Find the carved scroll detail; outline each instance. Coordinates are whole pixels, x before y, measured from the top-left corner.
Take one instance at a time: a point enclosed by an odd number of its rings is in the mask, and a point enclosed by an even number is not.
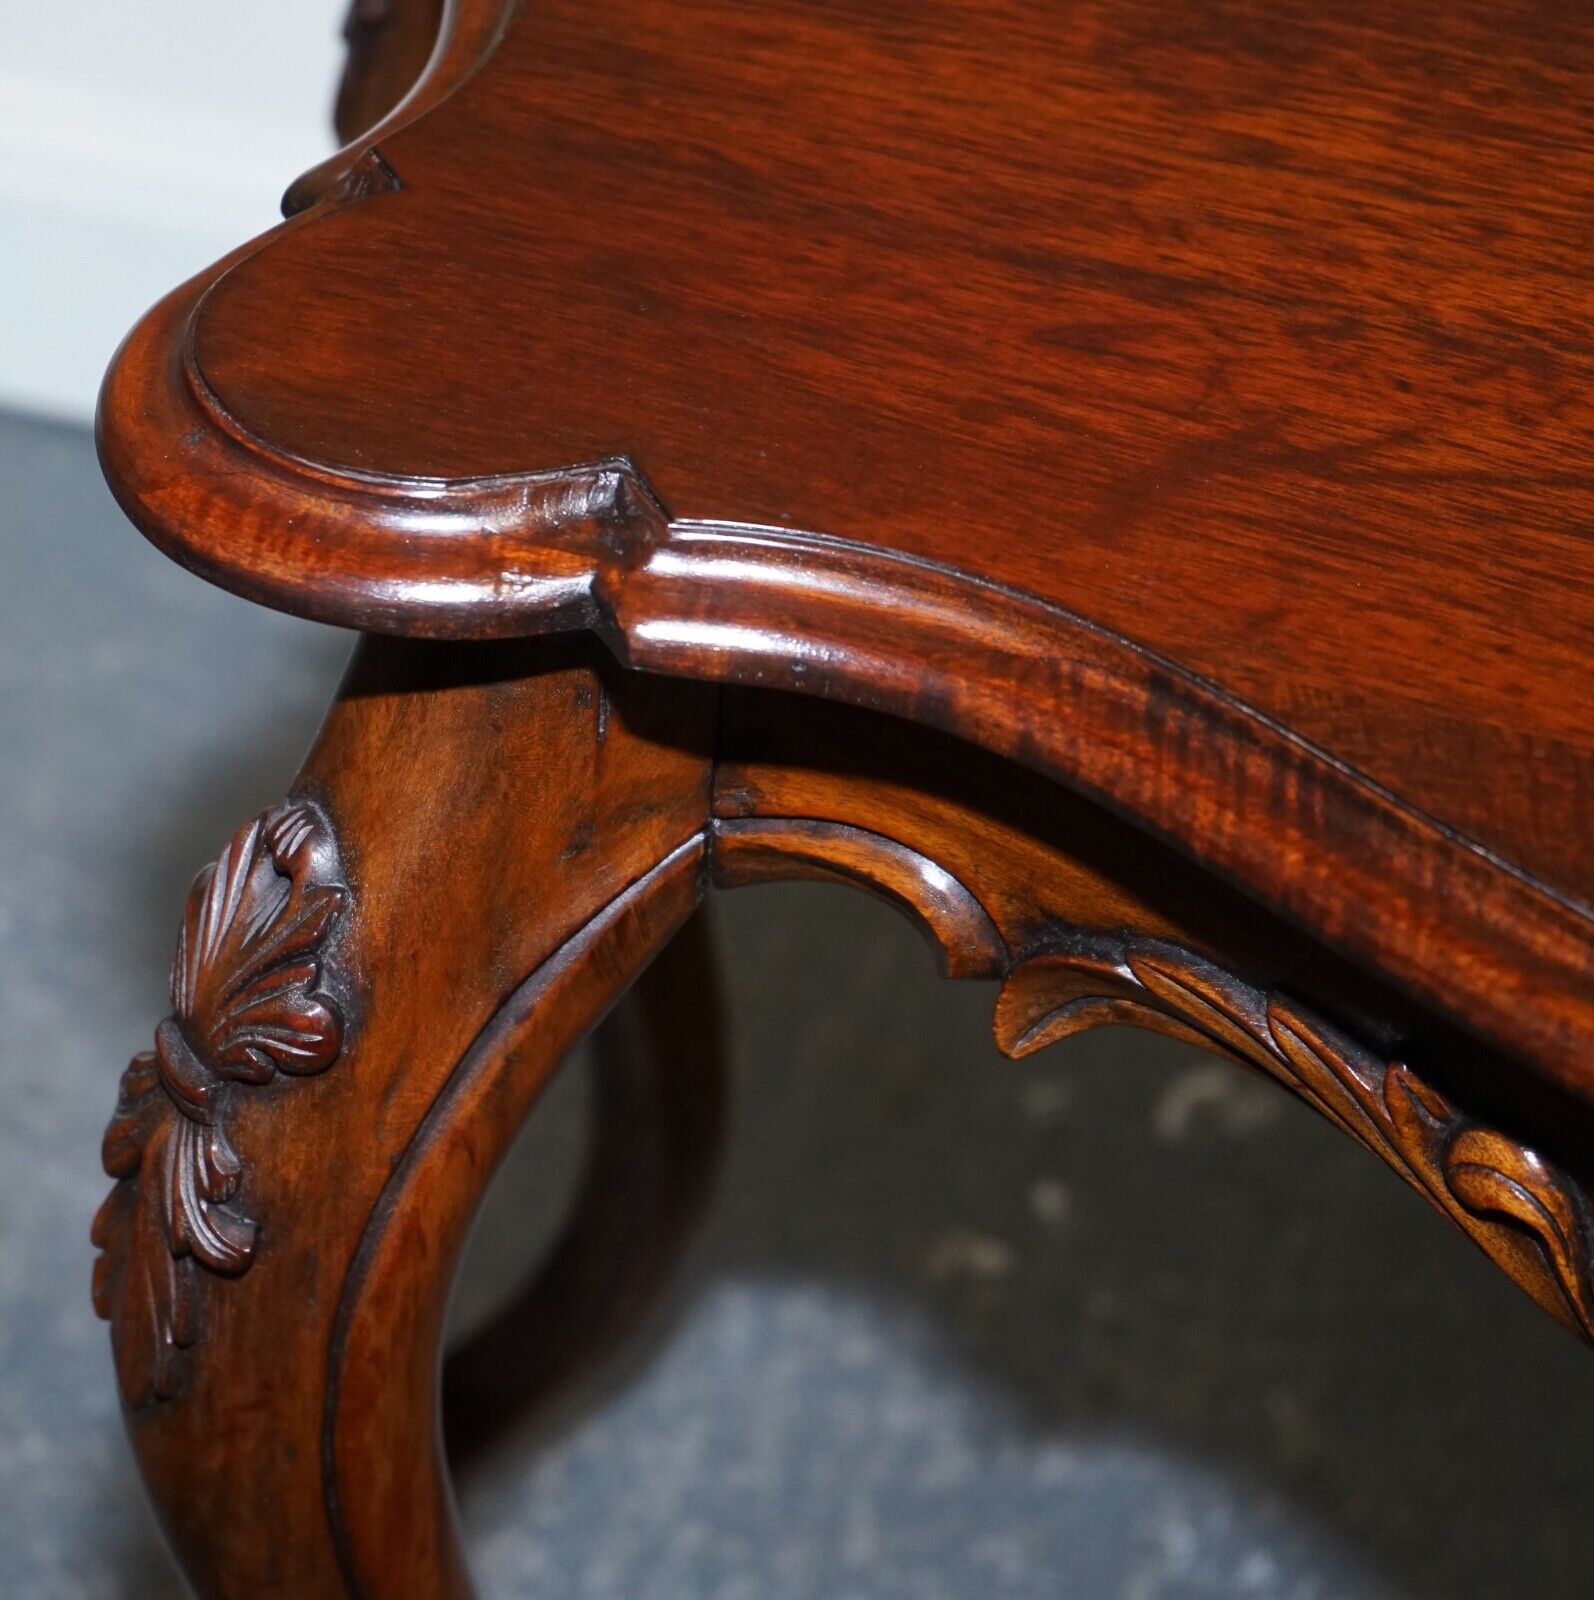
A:
[[[340,1008],[321,988],[323,958],[348,900],[331,826],[312,806],[290,802],[240,827],[217,862],[200,872],[189,892],[170,983],[174,1012],[157,1026],[154,1050],[138,1053],[125,1071],[102,1151],[105,1170],[118,1181],[93,1221],[92,1239],[105,1253],[95,1262],[94,1301],[98,1314],[112,1322],[119,1382],[130,1406],[173,1395],[181,1383],[180,1353],[198,1339],[202,1305],[199,1269],[229,1279],[246,1272],[254,1260],[258,1224],[235,1203],[245,1171],[226,1129],[234,1085],[265,1086],[279,1073],[302,1077],[323,1072],[339,1056],[345,1031]]]
[[[919,926],[934,950],[942,975],[951,978],[995,978],[1007,969],[1008,951],[998,928],[970,890],[946,870],[908,846],[870,830],[815,818],[791,817],[717,818],[712,826],[714,880],[720,888],[773,880],[808,878],[863,885],[904,912]]]
[[[1594,1344],[1594,1213],[1588,1193],[1565,1173],[1510,1137],[1460,1115],[1443,1096],[1402,1063],[1390,1061],[1353,1041],[1281,995],[1256,988],[1176,945],[1145,937],[1079,934],[1064,947],[1024,960],[1012,971],[998,999],[994,1029],[1003,1051],[1019,1057],[1075,1032],[1110,1022],[1133,1023],[1220,1050],[1275,1077],[1396,1170],[1455,1222],[1547,1311]]]

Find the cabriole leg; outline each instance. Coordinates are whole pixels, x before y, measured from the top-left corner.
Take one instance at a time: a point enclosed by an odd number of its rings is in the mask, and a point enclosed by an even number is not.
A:
[[[459,1465],[492,1446],[511,1426],[572,1389],[601,1365],[636,1327],[667,1281],[707,1199],[718,1168],[728,1088],[717,971],[705,905],[661,952],[595,1032],[590,1043],[589,1147],[570,1216],[543,1264],[505,1309],[448,1356],[443,1372],[443,1417],[450,1460]]]
[[[241,830],[191,890],[174,970],[173,1011],[127,1071],[105,1150],[116,1183],[96,1222],[96,1305],[109,1320],[133,1446],[170,1540],[204,1597],[442,1597],[468,1594],[439,1447],[437,1345],[456,1256],[487,1178],[555,1066],[687,919],[700,896],[713,695],[618,673],[593,649],[561,643],[473,646],[366,640],[290,798]]]

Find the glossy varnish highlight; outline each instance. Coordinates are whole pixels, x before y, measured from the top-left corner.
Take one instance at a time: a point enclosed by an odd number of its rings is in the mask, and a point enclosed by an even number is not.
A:
[[[1594,201],[1594,12],[1570,6],[1222,3],[720,3],[698,0],[541,0],[524,8],[485,67],[440,109],[380,145],[406,189],[321,221],[235,269],[198,322],[198,361],[227,408],[265,440],[317,461],[392,474],[454,477],[564,467],[616,454],[632,458],[672,514],[798,527],[909,551],[1055,600],[1207,676],[1432,814],[1584,901],[1594,897],[1588,816],[1594,776],[1585,682],[1594,611],[1590,572],[1594,331],[1587,265]]]
[[[162,549],[257,600],[366,630],[352,672],[286,804],[241,830],[190,903],[170,1015],[129,1069],[108,1135],[96,1303],[110,1321],[135,1452],[187,1573],[207,1600],[467,1600],[441,1442],[438,1350],[452,1266],[489,1175],[561,1057],[665,946],[706,891],[797,875],[869,888],[921,925],[948,976],[999,980],[994,1036],[1016,1056],[1096,1024],[1128,1022],[1198,1043],[1273,1077],[1390,1165],[1556,1318],[1594,1341],[1594,853],[1588,822],[1590,415],[1591,15],[1586,8],[1214,0],[1067,4],[673,0],[358,0],[339,122],[355,143],[290,188],[287,225],[169,295],[128,338],[103,393],[101,455],[122,504]],[[609,1349],[655,1290],[712,1176],[722,1087],[701,945],[677,942],[599,1038],[592,1152],[570,1226],[519,1304],[450,1366],[450,1440],[465,1450]]]
[[[1587,111],[1592,18],[1558,9],[1169,5],[720,6],[705,0],[553,0],[518,11],[462,0],[411,99],[359,146],[293,187],[294,221],[172,297],[137,330],[108,381],[100,425],[108,475],[134,518],[176,557],[262,601],[364,628],[470,637],[590,627],[637,667],[813,691],[929,721],[1094,793],[1295,919],[1566,1081],[1594,1082],[1594,839],[1591,835],[1590,326],[1582,250],[1594,189]],[[766,528],[729,557],[692,530],[712,517]]]

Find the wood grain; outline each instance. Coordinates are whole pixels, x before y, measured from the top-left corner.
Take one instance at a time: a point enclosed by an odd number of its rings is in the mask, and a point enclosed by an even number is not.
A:
[[[695,687],[621,673],[598,648],[575,641],[443,648],[409,640],[365,642],[291,795],[323,815],[337,840],[348,897],[335,968],[348,1017],[357,1017],[331,1070],[240,1092],[232,1101],[227,1134],[239,1158],[238,1208],[263,1225],[251,1268],[206,1294],[204,1335],[187,1351],[180,1394],[127,1409],[131,1441],[171,1542],[200,1593],[234,1600],[345,1595],[349,1549],[363,1549],[360,1514],[426,1520],[414,1535],[436,1567],[386,1591],[407,1596],[444,1594],[451,1524],[433,1518],[442,1471],[432,1439],[414,1418],[434,1415],[437,1350],[411,1351],[399,1336],[416,1325],[394,1314],[391,1351],[339,1334],[349,1359],[333,1369],[336,1330],[360,1319],[339,1309],[376,1211],[403,1224],[404,1208],[381,1204],[431,1112],[510,995],[552,983],[564,998],[506,1066],[538,1083],[690,908],[701,877],[691,862],[707,815],[714,696]],[[359,1496],[343,1495],[344,1517],[328,1512],[337,1493],[329,1441],[329,1396],[340,1382],[355,1418],[365,1360],[395,1372],[400,1362],[430,1364],[418,1389],[391,1386],[382,1427],[423,1439],[423,1452],[369,1455]],[[464,1129],[473,1157],[448,1185],[425,1193],[423,1227],[459,1229],[491,1173],[490,1149],[506,1128],[487,1119]],[[448,1260],[424,1253],[407,1264],[425,1283],[428,1315],[440,1320],[449,1282]],[[593,948],[576,976],[555,982],[557,951]],[[664,861],[677,863],[645,892],[633,888]],[[114,1329],[119,1350],[143,1331],[125,1322]]]
[[[228,1184],[206,1198],[259,1225],[244,1271],[205,1284],[203,1336],[180,1342],[179,1382],[147,1381],[146,1321],[128,1312],[126,1220],[157,1215],[169,1174],[158,1159],[123,1162],[120,1109],[108,1147],[116,1177],[106,1300],[135,1452],[179,1558],[205,1600],[466,1600],[470,1592],[441,1445],[438,1350],[452,1272],[482,1189],[561,1059],[686,920],[705,887],[817,876],[864,887],[908,911],[929,934],[949,975],[1000,980],[996,1038],[1017,1055],[1085,1026],[1124,1020],[1169,1031],[1263,1068],[1391,1164],[1543,1306],[1587,1339],[1594,1324],[1594,1108],[1532,1079],[1377,976],[1363,973],[1094,802],[941,732],[770,690],[723,693],[621,670],[595,647],[561,639],[485,645],[368,639],[281,817],[312,817],[324,834],[315,852],[257,850],[274,823],[245,826],[189,910],[191,928],[232,900],[268,944],[310,893],[335,887],[338,928],[324,967],[271,990],[323,1042],[336,1000],[338,1053],[311,1052],[320,1072],[270,1082],[245,1037],[177,986],[177,1016],[212,1081],[229,1064],[253,1069],[227,1111]],[[571,1231],[530,1300],[542,1343],[520,1362],[541,1399],[635,1320],[701,1198],[720,1124],[717,1095],[679,1057],[699,1036],[700,964],[685,962],[664,996],[670,1044],[608,1111],[632,1118],[592,1169]],[[154,1260],[179,1260],[176,1236],[164,1233]],[[484,1402],[482,1370],[463,1394]]]
[[[992,1022],[999,1047],[1022,1057],[1089,1028],[1121,1022],[1160,1031],[1265,1072],[1385,1161],[1565,1326],[1594,1344],[1594,1206],[1585,1176],[1594,1171],[1594,1119],[1584,1105],[1534,1106],[1501,1088],[1496,1064],[1478,1057],[1475,1042],[1453,1035],[1245,906],[1086,801],[1067,802],[991,760],[955,762],[956,746],[942,737],[778,695],[731,697],[721,729],[714,801],[714,881],[723,888],[801,876],[858,884],[910,913],[935,943],[949,976],[1002,976]]]
[[[564,1225],[534,1274],[491,1321],[447,1354],[442,1383],[442,1415],[450,1462],[469,1462],[548,1405],[569,1402],[573,1388],[599,1373],[633,1337],[668,1282],[718,1176],[730,1085],[716,952],[705,906],[656,956],[594,1033],[589,1045],[588,1140],[579,1186]]]
[[[802,528],[913,552],[1077,610],[1202,674],[1529,870],[1594,900],[1587,666],[1594,605],[1589,566],[1594,314],[1585,267],[1594,185],[1594,16],[1578,5],[1465,0],[1436,11],[1371,0],[1325,8],[1308,0],[1099,0],[1059,14],[1046,0],[741,5],[732,0],[545,0],[518,13],[488,64],[442,108],[379,142],[406,193],[281,241],[229,275],[194,329],[199,363],[229,411],[255,434],[310,461],[403,477],[475,477],[630,457],[673,515]]]
[[[999,932],[976,898],[940,865],[903,844],[871,830],[813,819],[739,817],[716,819],[712,834],[715,883],[725,889],[778,879],[806,879],[862,885],[904,910],[926,935],[944,977],[955,978],[999,977],[1007,968],[1007,950]]]
[[[1594,336],[1586,257],[1594,188],[1594,13],[1541,0],[1463,0],[1432,13],[1382,0],[935,0],[536,0],[355,0],[338,154],[289,188],[284,225],[173,292],[131,333],[105,381],[98,432],[108,480],[136,523],[173,557],[259,601],[395,638],[369,637],[285,806],[242,829],[189,901],[169,1017],[127,1072],[105,1152],[116,1185],[97,1222],[96,1304],[109,1317],[135,1453],[183,1566],[205,1600],[467,1600],[438,1416],[439,1342],[451,1273],[482,1188],[558,1062],[684,923],[704,890],[797,876],[864,886],[916,920],[949,976],[998,980],[995,1037],[1019,1056],[1086,1026],[1127,1020],[1224,1052],[1281,1082],[1392,1166],[1555,1317],[1594,1337],[1594,722],[1588,715]],[[650,1050],[607,1056],[594,1154],[573,1220],[515,1323],[491,1330],[450,1383],[465,1440],[487,1436],[494,1362],[532,1336],[518,1398],[544,1398],[623,1333],[660,1280],[707,1186],[722,1116],[713,1055],[692,1066],[707,983],[689,951],[641,999]]]
[[[1393,5],[1100,0],[1057,14],[1038,0],[745,8],[717,0],[551,0],[519,11],[479,0],[450,8],[426,75],[384,122],[294,190],[295,219],[166,301],[132,337],[107,382],[100,431],[109,478],[136,521],[178,559],[267,603],[366,628],[468,637],[592,629],[636,667],[806,690],[927,720],[1105,800],[1312,932],[1559,1080],[1594,1089],[1594,737],[1586,699],[1594,620],[1589,552],[1594,325],[1583,266],[1594,174],[1588,110],[1594,22],[1580,9],[1469,1],[1420,17]]]

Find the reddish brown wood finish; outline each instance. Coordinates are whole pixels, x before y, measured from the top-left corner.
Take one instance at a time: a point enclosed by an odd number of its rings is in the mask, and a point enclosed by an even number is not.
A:
[[[1500,1088],[1510,1069],[1470,1040],[1256,909],[1103,810],[999,761],[968,759],[944,736],[780,696],[730,698],[719,734],[713,833],[715,882],[724,888],[772,878],[825,876],[862,885],[909,912],[930,938],[948,975],[1004,978],[993,1020],[998,1045],[1018,1057],[1090,1027],[1121,1022],[1151,1028],[1236,1058],[1280,1081],[1397,1170],[1562,1322],[1594,1342],[1594,1212],[1578,1175],[1594,1170],[1594,1115],[1584,1103]],[[1493,1119],[1534,1126],[1536,1150],[1490,1126]]]
[[[1040,0],[822,8],[787,0],[752,11],[717,0],[548,0],[519,12],[475,0],[453,7],[424,80],[371,136],[294,189],[295,220],[177,295],[139,329],[109,379],[100,426],[109,477],[134,518],[179,559],[266,602],[363,627],[470,637],[591,627],[633,664],[683,675],[785,684],[926,719],[1098,795],[1321,936],[1566,1082],[1594,1087],[1594,845],[1587,671],[1594,615],[1589,573],[1592,323],[1584,266],[1594,155],[1585,117],[1594,25],[1581,10],[1470,2],[1421,15],[1374,0],[1336,7],[1099,0],[1058,19]],[[701,518],[762,528],[704,542]]]
[[[347,996],[341,1054],[324,1073],[237,1094],[230,1129],[244,1173],[236,1199],[261,1228],[255,1266],[231,1279],[202,1270],[203,1315],[170,1399],[128,1391],[131,1436],[174,1546],[203,1594],[245,1597],[343,1595],[346,1574],[393,1538],[391,1595],[463,1593],[434,1443],[437,1343],[454,1250],[495,1161],[547,1074],[689,912],[701,889],[713,696],[698,688],[621,675],[593,649],[369,642],[363,649],[293,793],[319,807],[338,840],[346,884],[346,924],[322,982]],[[125,1209],[159,1174],[150,1169],[123,1183],[111,1203]],[[111,1228],[109,1282],[125,1278],[127,1236]],[[349,1451],[362,1455],[352,1495],[334,1474]],[[147,1327],[118,1322],[118,1347],[149,1337]],[[408,1203],[423,1175],[431,1187]]]
[[[593,1133],[571,1214],[535,1277],[489,1323],[447,1356],[441,1400],[450,1460],[470,1460],[530,1413],[557,1400],[604,1363],[636,1328],[667,1279],[712,1188],[726,1116],[726,1066],[715,956],[705,907],[660,952],[597,1030],[592,1041],[588,1120]]]
[[[1122,0],[731,4],[731,0],[359,1],[339,127],[377,126],[290,189],[286,224],[174,293],[134,330],[106,380],[99,431],[108,478],[136,522],[178,560],[261,601],[397,638],[368,638],[289,800],[240,832],[189,905],[171,1016],[129,1070],[108,1141],[95,1302],[110,1319],[135,1450],[179,1556],[206,1599],[462,1600],[468,1593],[440,1445],[438,1344],[453,1265],[482,1187],[555,1065],[685,921],[704,890],[799,875],[863,885],[916,918],[949,976],[1001,979],[994,1033],[1016,1055],[1098,1023],[1126,1021],[1192,1040],[1270,1074],[1390,1164],[1556,1318],[1594,1339],[1594,896],[1590,404],[1594,354],[1585,236],[1594,190],[1594,20],[1576,8]],[[481,1437],[502,1350],[530,1337],[522,1397],[540,1400],[635,1319],[706,1190],[721,1119],[704,962],[682,947],[603,1042],[596,1147],[573,1222],[516,1316],[467,1350],[448,1384],[458,1443]]]
[[[349,50],[333,117],[338,136],[346,145],[374,127],[395,109],[422,74],[439,38],[444,12],[443,0],[353,0],[343,29]]]
[[[495,646],[368,640],[293,795],[323,820],[339,864],[338,930],[301,992],[341,1016],[338,1053],[314,1075],[249,1087],[181,1006],[176,1021],[215,1097],[226,1094],[238,1173],[224,1200],[259,1224],[257,1257],[239,1274],[186,1260],[184,1238],[138,1231],[166,1180],[158,1152],[128,1167],[103,1210],[100,1308],[111,1316],[134,1446],[175,1547],[202,1595],[461,1600],[469,1594],[441,1452],[437,1375],[444,1308],[461,1241],[488,1178],[559,1060],[690,912],[703,888],[818,875],[867,887],[917,918],[952,976],[1004,979],[994,1020],[998,1043],[1015,1055],[1105,1021],[1150,1026],[1231,1055],[1275,1077],[1397,1169],[1553,1315],[1594,1339],[1594,1110],[1529,1079],[1389,986],[1345,964],[1099,806],[938,733],[767,691],[731,696],[625,673],[561,640]],[[545,1398],[593,1344],[611,1342],[656,1284],[711,1170],[719,1116],[712,1071],[693,1070],[701,963],[685,962],[651,996],[674,1017],[654,1064],[610,1082],[646,1086],[650,1121],[609,1124],[570,1233],[520,1324],[529,1397]],[[163,1252],[194,1277],[201,1309],[172,1359],[173,1381],[149,1387],[134,1271]],[[455,1395],[482,1406],[491,1335]]]

